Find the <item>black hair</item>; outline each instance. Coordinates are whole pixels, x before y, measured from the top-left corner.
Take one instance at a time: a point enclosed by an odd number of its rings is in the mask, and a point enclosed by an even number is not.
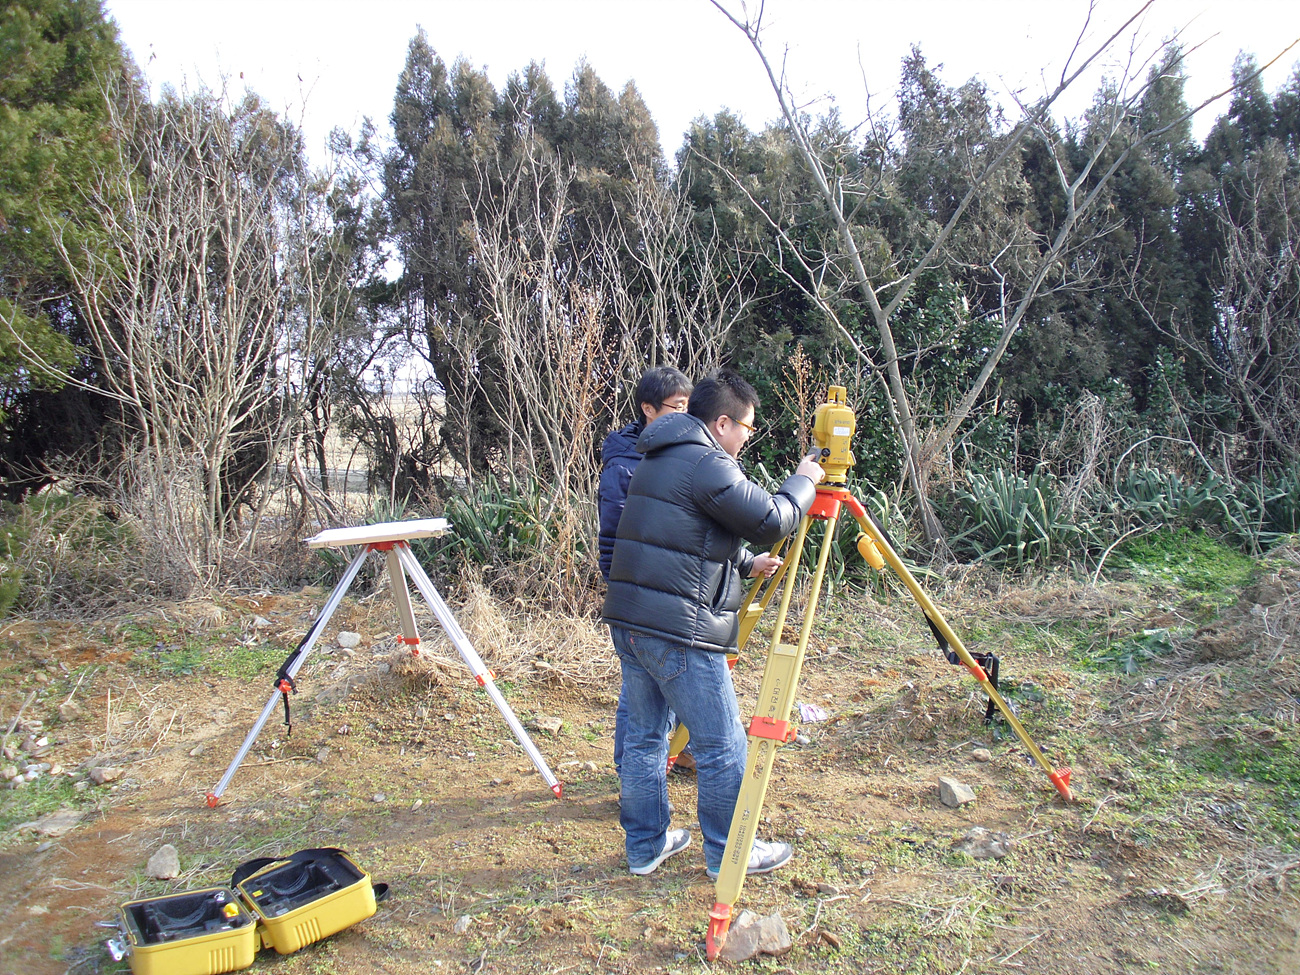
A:
[[[674,396],[684,394],[689,396],[692,392],[693,385],[688,377],[676,368],[669,366],[661,366],[648,370],[643,374],[636,387],[633,404],[637,420],[644,421],[641,404],[648,403],[657,411],[663,406],[664,401]]]
[[[731,368],[723,368],[701,381],[691,394],[687,412],[707,424],[712,423],[725,414],[735,420],[751,405],[756,412],[761,404],[755,388]]]

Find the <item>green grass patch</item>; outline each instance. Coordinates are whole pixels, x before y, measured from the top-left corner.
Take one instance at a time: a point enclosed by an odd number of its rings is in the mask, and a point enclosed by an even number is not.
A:
[[[1190,756],[1193,765],[1207,774],[1238,777],[1260,787],[1256,797],[1260,805],[1260,811],[1271,829],[1292,849],[1300,847],[1300,731],[1294,727],[1270,724],[1250,715],[1242,715],[1225,728],[1222,735],[1211,742],[1195,749]]]
[[[20,838],[14,828],[23,823],[33,821],[46,814],[62,808],[92,808],[98,799],[93,790],[77,791],[69,777],[44,775],[24,787],[0,792],[0,838],[0,848]]]
[[[243,634],[237,625],[196,633],[173,627],[155,627],[133,622],[124,624],[119,630],[125,646],[133,651],[132,665],[138,669],[174,676],[191,676],[198,673],[241,679],[253,678],[262,673],[273,673],[288,654],[289,649],[281,644],[247,644],[242,641]]]
[[[1179,529],[1163,529],[1125,543],[1118,547],[1111,561],[1112,570],[1124,570],[1137,581],[1158,583],[1176,587],[1189,595],[1198,594],[1213,597],[1220,607],[1235,601],[1236,591],[1250,582],[1256,570],[1256,562],[1234,548],[1201,532],[1179,527]]]

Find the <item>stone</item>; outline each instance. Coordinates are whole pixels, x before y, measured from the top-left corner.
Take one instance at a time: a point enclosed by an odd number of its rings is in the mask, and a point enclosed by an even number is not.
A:
[[[19,771],[17,767],[13,765],[9,765],[0,770],[0,778],[7,780],[15,778],[19,775]]]
[[[463,915],[458,918],[453,927],[453,934],[462,935],[467,932],[472,922],[470,915]]]
[[[339,631],[337,638],[337,643],[339,647],[346,649],[353,649],[359,646],[361,642],[361,634],[354,631]]]
[[[529,720],[527,726],[534,730],[544,731],[549,733],[554,736],[558,737],[563,727],[563,720],[558,717],[539,715]]]
[[[62,721],[69,723],[73,722],[82,717],[82,710],[74,701],[66,701],[59,706],[58,712]]]
[[[375,803],[384,803],[386,800],[386,794],[382,793],[375,793],[372,797],[372,801]]]
[[[975,761],[981,763],[989,763],[992,759],[992,754],[990,750],[986,748],[977,748],[973,750],[971,757]]]
[[[89,780],[96,785],[102,785],[113,782],[122,777],[125,770],[119,767],[95,767],[89,771]]]
[[[256,615],[253,620],[253,626],[258,629],[263,629],[270,628],[273,624],[267,619],[259,615]]]
[[[315,760],[319,763],[324,764],[329,759],[331,752],[330,746],[323,746],[316,752]]]
[[[180,864],[178,850],[171,844],[164,844],[151,856],[146,865],[146,874],[152,878],[164,880],[176,878],[180,873]]]
[[[999,859],[1008,856],[1014,845],[1014,841],[1004,832],[996,832],[977,826],[969,830],[960,840],[953,844],[953,849],[979,859]]]
[[[949,807],[956,808],[975,801],[976,797],[974,791],[968,786],[956,779],[942,775],[939,779],[940,800]]]
[[[759,953],[759,941],[760,935],[756,916],[748,910],[742,910],[740,914],[731,924],[719,955],[722,960],[733,963],[745,961],[756,957]]]
[[[760,918],[745,909],[735,920],[729,930],[719,957],[730,962],[746,961],[763,954],[779,957],[789,951],[793,943],[787,927],[779,914]]]
[[[59,809],[41,817],[33,823],[23,824],[28,827],[43,835],[54,837],[59,837],[67,833],[79,823],[83,816],[83,812],[73,809]]]
[[[760,929],[759,948],[761,953],[776,957],[780,957],[791,949],[793,942],[785,922],[779,914],[773,914],[760,920],[759,925]]]
[[[199,743],[187,753],[192,757],[200,757],[205,751],[205,743]]]

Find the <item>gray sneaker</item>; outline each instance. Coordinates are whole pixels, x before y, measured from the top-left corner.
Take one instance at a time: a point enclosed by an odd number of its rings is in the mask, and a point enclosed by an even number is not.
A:
[[[746,874],[753,875],[770,873],[786,865],[792,857],[793,850],[790,844],[778,842],[768,842],[754,839]],[[712,879],[716,879],[720,871],[714,868],[707,868],[707,874]]]
[[[684,850],[690,845],[691,839],[689,832],[684,829],[667,830],[662,852],[653,860],[647,864],[639,866],[629,866],[629,870],[632,875],[643,876],[653,873],[661,863],[670,857]]]

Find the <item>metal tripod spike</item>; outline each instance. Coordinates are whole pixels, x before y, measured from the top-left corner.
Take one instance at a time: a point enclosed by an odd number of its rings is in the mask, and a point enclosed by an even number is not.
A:
[[[385,556],[395,603],[403,633],[402,642],[411,647],[412,654],[418,654],[419,641],[406,580],[409,575],[480,686],[484,688],[555,797],[562,798],[563,784],[557,779],[493,681],[492,676],[409,548],[409,539],[430,537],[444,533],[451,525],[444,519],[425,519],[323,531],[306,542],[312,548],[361,546],[328,598],[322,612],[278,673],[274,691],[217,786],[206,796],[208,807],[216,806],[274,710],[278,699],[284,698],[287,724],[289,693],[296,693],[295,679],[327,623],[351,585],[369,553],[376,552]]]

